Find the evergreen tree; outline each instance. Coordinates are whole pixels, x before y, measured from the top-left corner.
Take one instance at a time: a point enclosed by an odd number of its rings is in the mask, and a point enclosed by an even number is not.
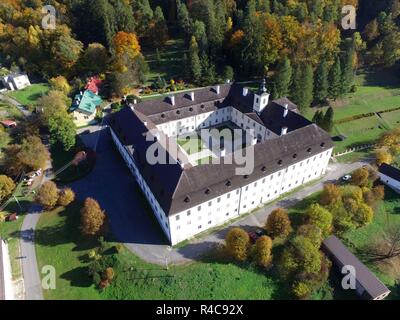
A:
[[[342,80],[342,76],[341,65],[339,57],[336,60],[329,73],[329,83],[330,85],[329,90],[329,94],[330,98],[332,98],[336,100],[342,93],[342,86],[341,82]]]
[[[315,76],[314,95],[315,101],[319,103],[323,102],[327,99],[328,95],[329,84],[328,79],[328,68],[327,63],[325,59],[323,59],[319,65],[318,65]]]
[[[226,66],[225,66],[222,77],[223,77],[223,81],[233,81],[234,77],[234,71],[232,67],[228,65]]]
[[[195,36],[192,36],[189,49],[189,54],[190,70],[192,78],[193,78],[194,82],[198,83],[200,81],[202,73],[201,65],[199,55],[199,51]]]
[[[317,110],[314,115],[312,121],[313,122],[319,126],[321,126],[324,118],[324,115],[322,110]]]
[[[209,59],[208,57],[204,52],[201,57],[201,61],[202,79],[202,84],[205,85],[210,85],[215,83],[216,81],[216,77],[215,66]]]
[[[330,107],[325,114],[322,121],[321,127],[328,132],[331,132],[333,128],[333,125],[334,111],[332,107]]]
[[[288,95],[292,78],[292,73],[293,73],[290,61],[286,56],[283,60],[281,60],[279,64],[276,72],[276,76],[274,78],[275,89],[274,96],[276,98],[280,98]]]
[[[295,73],[292,88],[292,98],[296,104],[297,104],[301,111],[310,106],[313,100],[313,89],[314,85],[313,74],[312,66],[308,64],[304,66],[298,65],[295,70]]]
[[[355,50],[355,45],[353,41],[347,45],[347,47],[342,62],[342,90],[341,90],[343,94],[350,92],[352,86],[354,81],[353,59],[354,58]]]
[[[190,34],[191,26],[191,21],[190,17],[189,12],[186,5],[180,1],[178,0],[177,1],[177,9],[178,25],[181,30],[186,37]]]

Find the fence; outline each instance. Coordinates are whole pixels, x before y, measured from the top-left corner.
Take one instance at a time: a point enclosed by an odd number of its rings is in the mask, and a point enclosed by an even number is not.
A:
[[[348,154],[358,151],[368,149],[373,147],[377,144],[365,144],[367,145],[362,145],[351,148],[346,149],[344,152],[339,153],[335,153],[331,156],[335,157],[339,157]]]

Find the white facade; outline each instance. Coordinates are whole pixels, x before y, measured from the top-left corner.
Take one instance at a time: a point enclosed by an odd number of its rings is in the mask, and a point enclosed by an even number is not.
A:
[[[206,230],[225,223],[230,220],[253,210],[308,182],[318,179],[325,174],[332,152],[332,148],[324,151],[307,159],[298,162],[242,187],[228,192],[220,196],[173,215],[167,216],[157,201],[135,164],[132,155],[126,147],[121,144],[116,134],[110,129],[113,140],[146,197],[164,233],[172,245],[176,244],[194,236]],[[219,110],[213,114],[209,113],[197,115],[192,117],[156,126],[168,136],[176,136],[178,126],[187,124],[187,132],[192,132],[196,129],[209,126],[210,121],[213,126],[230,120],[245,129],[249,126],[257,131],[261,125],[246,116],[244,116],[234,108],[228,107]],[[278,136],[264,127],[259,130],[263,141]]]
[[[381,182],[382,182],[391,188],[398,193],[400,193],[400,181],[386,175],[382,173],[379,173],[379,175]]]
[[[31,84],[27,75],[25,74],[18,74],[16,75],[9,75],[1,78],[1,80],[4,85],[6,89],[11,91],[24,89],[25,88],[31,85]]]

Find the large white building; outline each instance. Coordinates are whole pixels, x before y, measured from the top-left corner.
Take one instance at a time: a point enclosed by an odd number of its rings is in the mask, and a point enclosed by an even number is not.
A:
[[[379,168],[378,173],[381,181],[388,186],[398,193],[400,193],[400,169],[397,168],[393,166],[383,163]]]
[[[171,244],[174,245],[208,229],[222,224],[229,220],[249,212],[308,182],[319,178],[325,174],[333,148],[330,136],[324,131],[300,115],[295,105],[286,98],[270,101],[264,83],[258,92],[253,92],[236,84],[227,84],[210,87],[187,93],[183,93],[161,99],[149,100],[125,108],[112,116],[109,123],[113,140],[146,197],[163,231]],[[177,137],[190,135],[201,130],[225,124],[229,124],[250,134],[253,138],[243,149],[234,151],[233,156],[250,148],[254,151],[253,169],[250,173],[242,175],[237,174],[237,168],[244,166],[234,161],[230,163],[225,163],[224,153],[217,163],[197,165],[189,161],[189,156],[177,143]],[[169,156],[168,164],[150,164],[146,156],[148,148],[154,148],[155,144]],[[148,139],[149,134],[155,139]]]
[[[27,75],[25,74],[12,74],[2,77],[0,77],[0,79],[6,89],[10,91],[19,90],[23,89],[31,85],[31,84]]]

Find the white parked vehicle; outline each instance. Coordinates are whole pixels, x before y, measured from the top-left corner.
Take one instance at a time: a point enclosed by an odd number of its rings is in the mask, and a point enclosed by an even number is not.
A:
[[[346,175],[342,177],[342,181],[348,182],[347,181],[351,180],[352,176],[350,175]]]

